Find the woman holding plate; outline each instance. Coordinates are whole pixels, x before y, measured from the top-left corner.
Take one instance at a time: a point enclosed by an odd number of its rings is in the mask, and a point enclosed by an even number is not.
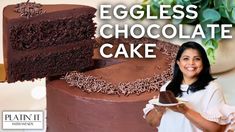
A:
[[[205,51],[201,45],[195,42],[187,42],[180,47],[176,57],[174,68],[173,79],[161,87],[160,91],[164,91],[169,90],[173,92],[175,96],[180,99],[185,101],[185,103],[179,103],[173,106],[167,106],[155,105],[149,102],[143,110],[144,112],[144,117],[151,126],[158,127],[158,132],[217,132],[225,130],[225,125],[220,124],[223,116],[220,112],[210,113],[214,111],[219,111],[219,108],[225,104],[222,88],[220,86],[210,74],[210,64]]]

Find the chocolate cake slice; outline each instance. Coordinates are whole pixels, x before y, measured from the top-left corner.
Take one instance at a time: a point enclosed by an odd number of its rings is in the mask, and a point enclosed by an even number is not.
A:
[[[178,103],[178,102],[174,95],[171,91],[167,90],[168,91],[161,91],[159,97],[159,102],[163,104],[167,104]]]
[[[41,78],[46,76],[50,76],[67,73],[68,71],[84,69],[93,65],[92,57],[93,55],[93,46],[95,42],[94,37],[95,31],[96,29],[95,24],[92,19],[95,15],[96,9],[92,7],[80,5],[70,5],[66,4],[56,5],[42,5],[28,2],[15,5],[9,5],[4,8],[3,13],[3,35],[4,57],[4,64],[6,68],[7,82],[14,82],[18,80],[22,81],[27,80],[31,80],[35,78]]]

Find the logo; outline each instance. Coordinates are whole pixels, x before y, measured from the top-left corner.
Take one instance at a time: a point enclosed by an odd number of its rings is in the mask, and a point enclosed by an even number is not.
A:
[[[43,111],[4,111],[2,115],[3,129],[43,129],[44,120]]]

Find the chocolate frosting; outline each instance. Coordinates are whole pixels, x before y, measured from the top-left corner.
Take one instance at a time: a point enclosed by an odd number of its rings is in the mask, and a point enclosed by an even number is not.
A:
[[[127,96],[133,94],[139,95],[146,92],[153,91],[157,91],[167,80],[171,80],[172,74],[173,74],[172,70],[172,66],[174,63],[175,54],[179,47],[171,44],[156,40],[144,38],[138,40],[131,38],[128,39],[120,38],[118,39],[111,39],[111,44],[117,45],[125,42],[125,47],[129,44],[134,42],[138,44],[139,43],[145,43],[149,42],[157,44],[156,45],[155,53],[157,57],[156,59],[139,59],[141,58],[127,59],[119,58],[115,60],[121,60],[124,62],[109,67],[90,71],[81,73],[75,71],[67,74],[62,79],[66,80],[71,86],[75,86],[85,92],[91,93],[94,92],[98,92],[106,94],[115,94],[120,95],[122,94]],[[104,43],[108,40],[101,40],[100,43]]]
[[[127,132],[131,131],[138,132],[155,132],[157,128],[153,128],[149,125],[146,122],[143,118],[143,114],[142,110],[148,100],[153,97],[156,93],[155,92],[147,93],[143,94],[139,96],[133,96],[131,95],[127,97],[123,96],[112,95],[108,95],[96,93],[89,94],[81,91],[77,89],[69,88],[68,84],[61,80],[55,80],[57,81],[47,82],[47,132],[110,132]]]
[[[165,82],[167,78],[163,77],[156,80],[150,83],[155,86],[150,89],[145,90],[145,87],[138,87],[145,91],[138,95],[134,94],[129,94],[125,96],[125,92],[120,94],[108,94],[104,89],[104,92],[94,90],[90,81],[94,81],[93,76],[108,84],[117,85],[121,82],[127,84],[135,81],[139,79],[145,79],[160,75],[171,68],[168,66],[175,60],[170,56],[174,56],[178,46],[159,41],[144,38],[145,41],[153,41],[158,44],[156,53],[157,55],[157,59],[119,59],[118,63],[114,61],[108,61],[113,63],[113,65],[109,64],[107,65],[103,64],[95,69],[89,70],[82,73],[76,72],[69,73],[69,75],[76,74],[73,78],[68,77],[66,80],[56,79],[50,79],[48,78],[46,83],[47,89],[47,132],[93,132],[91,131],[100,132],[127,132],[131,131],[138,132],[154,132],[158,130],[149,126],[143,118],[143,114],[142,110],[149,99],[158,94],[158,91],[161,86]],[[96,49],[94,54],[96,58],[100,58]],[[78,82],[74,79],[81,76]],[[73,81],[68,81],[67,79],[72,79]],[[130,42],[130,39],[125,41]],[[80,80],[84,83],[79,83]],[[65,81],[71,82],[69,84]],[[113,42],[116,41],[114,38]]]

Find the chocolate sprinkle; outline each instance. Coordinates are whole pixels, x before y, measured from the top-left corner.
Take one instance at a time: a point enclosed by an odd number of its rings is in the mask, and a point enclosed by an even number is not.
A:
[[[20,13],[20,16],[26,17],[28,19],[31,17],[39,15],[45,13],[45,11],[43,11],[41,7],[42,7],[42,5],[34,2],[29,2],[29,0],[26,2],[24,2],[17,4],[15,8],[15,12]]]
[[[66,82],[70,84],[70,86],[74,86],[77,87],[83,91],[89,93],[101,93],[111,95],[121,95],[128,96],[133,94],[138,95],[142,94],[142,93],[154,91],[158,91],[161,86],[167,81],[172,79],[173,74],[173,70],[172,70],[174,63],[174,62],[176,55],[176,51],[178,51],[179,46],[160,41],[157,41],[157,49],[167,56],[167,58],[165,58],[172,62],[167,66],[168,68],[167,70],[163,71],[160,75],[156,73],[151,77],[143,79],[138,79],[134,81],[125,83],[124,82],[120,82],[120,83],[116,85],[108,82],[104,80],[100,77],[96,77],[88,75],[75,71],[68,73],[63,77],[61,79],[65,80]],[[160,67],[157,68],[160,69]]]

